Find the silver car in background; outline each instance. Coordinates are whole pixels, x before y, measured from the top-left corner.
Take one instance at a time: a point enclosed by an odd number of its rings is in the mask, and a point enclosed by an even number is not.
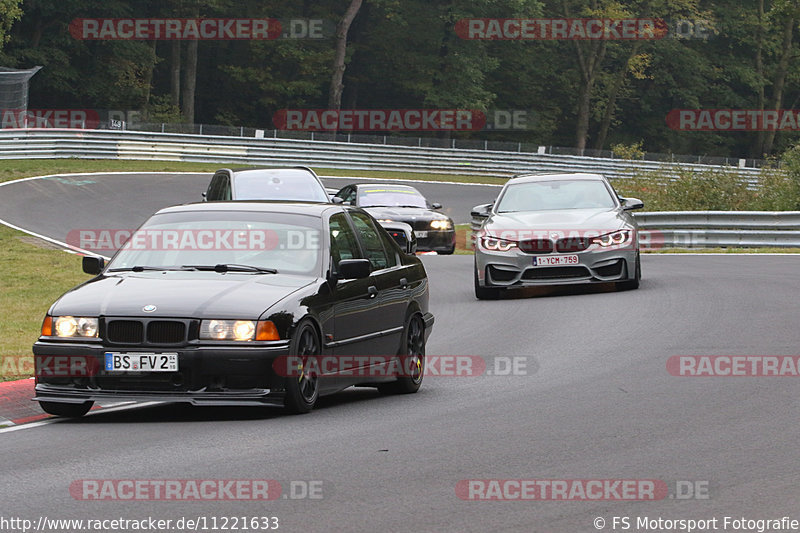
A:
[[[638,227],[629,211],[642,208],[644,203],[634,198],[620,198],[604,176],[593,174],[546,174],[517,176],[506,183],[494,204],[475,206],[472,213],[474,218],[486,218],[475,238],[475,296],[480,299],[492,299],[498,297],[503,289],[545,285],[611,282],[624,289],[638,289],[641,274]]]

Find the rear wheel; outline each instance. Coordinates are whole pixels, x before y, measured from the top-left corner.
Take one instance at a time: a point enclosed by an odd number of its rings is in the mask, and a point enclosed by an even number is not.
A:
[[[310,321],[304,320],[298,327],[290,343],[290,353],[295,356],[299,356],[301,360],[301,367],[297,369],[300,377],[292,375],[286,378],[284,406],[290,413],[301,414],[310,412],[314,407],[319,396],[319,388],[318,377],[307,370],[307,362],[310,357],[321,355],[321,344],[316,329]]]
[[[484,287],[480,286],[476,267],[474,270],[474,289],[476,298],[482,300],[491,300],[498,299],[500,295],[500,289],[494,288]]]
[[[425,364],[425,340],[424,323],[420,315],[414,314],[409,317],[405,326],[400,358],[401,365],[401,376],[396,381],[379,385],[378,388],[381,393],[390,394],[403,394],[414,393],[418,391],[423,380]]]
[[[43,401],[39,401],[40,406],[46,413],[62,417],[73,418],[78,418],[83,416],[90,410],[93,405],[93,402],[86,402],[78,404],[66,403]]]
[[[631,290],[638,289],[640,285],[641,276],[641,272],[640,257],[638,251],[635,260],[635,278],[631,280],[616,283],[618,288],[624,290]]]

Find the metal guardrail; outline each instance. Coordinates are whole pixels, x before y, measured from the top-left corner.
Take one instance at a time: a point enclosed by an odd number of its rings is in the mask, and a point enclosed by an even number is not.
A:
[[[644,249],[673,248],[704,248],[729,247],[746,248],[759,247],[800,248],[800,211],[784,212],[746,211],[737,212],[718,211],[685,212],[642,212],[634,215],[640,229],[640,240]],[[473,213],[469,243],[474,244],[474,235],[479,230],[485,218],[477,216]]]
[[[596,172],[611,178],[627,178],[638,172],[660,172],[670,177],[680,170],[716,170],[737,173],[752,184],[757,183],[759,169],[755,168],[601,158],[526,152],[496,151],[409,146],[272,138],[219,136],[106,130],[78,130],[27,129],[23,130],[0,130],[0,159],[61,158],[124,159],[254,164],[259,165],[304,165],[355,170],[380,170],[470,174],[505,177],[522,172]]]

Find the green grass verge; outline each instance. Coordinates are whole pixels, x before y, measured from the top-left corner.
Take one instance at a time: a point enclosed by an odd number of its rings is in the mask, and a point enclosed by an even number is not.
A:
[[[79,256],[48,247],[41,241],[0,224],[0,267],[2,288],[0,292],[0,309],[4,310],[0,324],[0,381],[22,377],[12,372],[16,358],[20,356],[31,356],[31,346],[38,337],[42,321],[50,305],[66,291],[89,278],[81,269],[81,260]],[[31,242],[43,243],[37,246]]]
[[[241,168],[253,165],[241,165],[218,163],[203,163],[156,161],[71,159],[46,159],[0,160],[0,181],[8,181],[20,178],[63,173],[140,171],[145,172],[205,172],[212,173],[220,168]],[[329,176],[349,176],[405,179],[431,181],[447,181],[464,183],[504,184],[506,179],[493,177],[481,176],[407,172],[347,170],[313,167],[318,174]]]

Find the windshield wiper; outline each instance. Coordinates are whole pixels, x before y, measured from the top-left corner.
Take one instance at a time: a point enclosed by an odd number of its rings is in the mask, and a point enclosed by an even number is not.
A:
[[[228,272],[247,272],[273,274],[275,274],[279,271],[273,268],[266,268],[249,265],[227,263],[229,264],[203,265],[184,265],[180,268],[184,269],[204,271],[212,271],[221,273]]]
[[[172,271],[183,270],[183,267],[179,268],[171,267],[167,267],[147,266],[138,265],[131,267],[121,267],[108,269],[108,272],[131,271],[135,272],[152,271]]]

